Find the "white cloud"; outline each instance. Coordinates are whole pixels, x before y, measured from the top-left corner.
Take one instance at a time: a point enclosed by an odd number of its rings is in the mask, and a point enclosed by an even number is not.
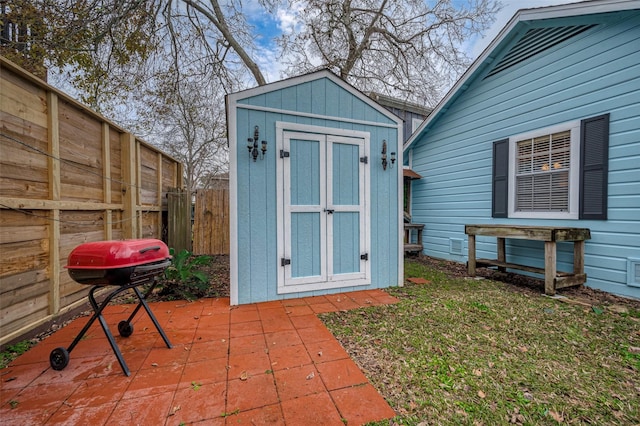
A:
[[[277,13],[278,27],[283,34],[290,34],[298,31],[301,24],[298,17],[303,10],[304,6],[300,3],[294,3],[292,8],[278,8]]]

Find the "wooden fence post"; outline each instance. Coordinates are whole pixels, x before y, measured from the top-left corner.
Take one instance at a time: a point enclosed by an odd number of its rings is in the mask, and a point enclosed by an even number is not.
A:
[[[135,137],[129,133],[122,133],[121,138],[122,173],[123,212],[122,211],[123,228],[123,237],[129,239],[138,237],[137,223],[137,185],[136,144]]]
[[[102,147],[103,177],[103,189],[104,191],[103,200],[105,204],[111,204],[112,199],[111,194],[112,187],[111,184],[111,151],[109,135],[110,131],[108,123],[103,122],[101,131],[102,141]],[[109,209],[105,210],[104,227],[104,235],[106,240],[110,240],[113,238],[112,229],[112,210]]]
[[[185,250],[191,251],[192,232],[191,225],[191,195],[188,191],[178,188],[170,188],[168,195],[168,246],[174,249],[177,254],[184,249]]]
[[[59,247],[60,241],[60,210],[56,203],[61,200],[60,149],[58,105],[58,97],[56,93],[52,92],[47,92],[47,99],[48,143],[48,148],[49,152],[48,163],[49,198],[53,203],[50,213],[49,234],[49,272],[50,276],[49,307],[49,314],[57,314],[60,310],[60,251]]]

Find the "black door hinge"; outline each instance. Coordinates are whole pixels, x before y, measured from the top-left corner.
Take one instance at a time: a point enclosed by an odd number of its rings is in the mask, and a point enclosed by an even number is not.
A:
[[[366,156],[362,157],[360,157],[360,162],[365,163],[363,164],[368,164],[368,157]]]
[[[291,260],[286,258],[281,258],[281,266],[283,267],[287,265],[289,265],[291,264]]]
[[[368,261],[369,259],[368,253],[367,253],[360,255],[360,259],[363,260]]]
[[[280,150],[280,158],[287,158],[291,155],[290,154],[289,152],[284,150]]]

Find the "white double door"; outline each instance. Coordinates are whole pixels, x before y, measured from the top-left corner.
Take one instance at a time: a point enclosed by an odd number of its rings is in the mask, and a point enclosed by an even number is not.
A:
[[[283,131],[278,171],[278,178],[282,217],[279,223],[279,275],[278,292],[283,293],[370,284],[367,188],[367,161],[364,138],[289,131]]]

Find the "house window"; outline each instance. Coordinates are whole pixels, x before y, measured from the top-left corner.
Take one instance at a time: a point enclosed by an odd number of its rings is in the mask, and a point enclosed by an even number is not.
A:
[[[573,123],[565,127],[540,131],[530,135],[522,135],[509,139],[513,147],[514,157],[510,165],[513,170],[513,198],[509,216],[538,217],[556,217],[577,218],[577,210],[578,198],[571,195],[577,195],[578,189],[577,181],[579,177],[576,173],[570,173],[576,168],[571,165],[572,158],[579,158],[579,140],[577,133],[579,123]],[[572,138],[572,127],[575,131]]]
[[[609,114],[554,126],[514,136],[494,143],[493,148],[493,168],[492,217],[552,219],[607,219],[607,189],[609,125]]]

